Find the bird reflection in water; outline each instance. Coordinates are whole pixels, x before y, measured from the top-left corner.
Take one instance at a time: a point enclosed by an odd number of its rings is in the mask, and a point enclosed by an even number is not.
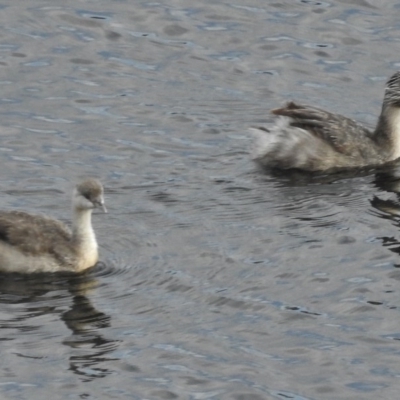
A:
[[[84,377],[84,382],[96,378],[103,377],[112,373],[106,368],[98,366],[113,359],[106,355],[116,349],[116,341],[107,339],[100,334],[99,330],[110,326],[110,316],[97,310],[86,296],[82,295],[75,295],[73,298],[73,303],[70,309],[62,314],[61,318],[72,332],[72,336],[63,341],[64,344],[78,351],[70,357],[70,369],[75,373]]]
[[[391,192],[396,194],[397,199],[383,199],[375,195],[372,200],[370,200],[371,205],[376,209],[380,211],[379,218],[391,220],[396,227],[400,228],[400,220],[392,218],[400,216],[400,169],[396,168],[388,168],[386,171],[380,172],[375,175],[374,184],[380,189],[387,192]],[[388,248],[395,253],[400,254],[400,241],[393,237],[388,237],[379,237],[378,239],[382,240],[383,246]]]
[[[0,304],[25,304],[25,311],[16,318],[0,321],[0,330],[17,329],[21,332],[32,331],[36,332],[41,328],[37,326],[28,326],[27,320],[40,315],[58,315],[72,333],[69,337],[65,338],[61,342],[72,349],[69,353],[69,369],[79,376],[81,380],[88,381],[109,375],[112,371],[105,367],[107,361],[115,359],[107,356],[116,349],[118,341],[107,339],[101,334],[101,330],[110,326],[110,316],[96,309],[88,296],[98,285],[94,270],[77,275],[61,273],[53,274],[35,274],[31,275],[5,274],[0,274]],[[60,310],[60,304],[69,304],[68,311]],[[27,357],[21,352],[20,356]],[[8,340],[5,335],[4,340]]]

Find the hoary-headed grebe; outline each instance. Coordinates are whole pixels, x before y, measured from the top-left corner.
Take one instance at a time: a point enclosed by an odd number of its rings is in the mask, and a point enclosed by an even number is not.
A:
[[[73,215],[72,224],[72,230],[62,222],[46,216],[29,214],[22,211],[0,212],[0,271],[25,273],[66,271],[79,272],[95,265],[98,260],[98,248],[91,222],[91,215],[94,208],[99,207],[106,211],[104,204],[103,187],[97,179],[88,179],[77,185],[74,190],[72,200]]]
[[[360,167],[378,165],[400,158],[400,70],[387,81],[381,113],[376,127],[373,132],[353,120],[338,114],[334,114],[315,107],[288,102],[284,107],[272,110],[273,114],[280,116],[275,125],[270,128],[250,128],[256,136],[252,154],[254,160],[263,166],[284,169],[300,169],[310,171],[323,171],[331,169]]]

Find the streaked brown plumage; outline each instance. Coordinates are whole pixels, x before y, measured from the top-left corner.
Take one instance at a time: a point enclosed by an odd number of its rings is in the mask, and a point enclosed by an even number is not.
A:
[[[105,211],[103,192],[103,188],[100,182],[94,179],[89,179],[82,182],[75,187],[72,204],[73,212],[72,230],[62,222],[46,216],[30,214],[18,211],[0,212],[0,271],[27,273],[38,272],[44,272],[67,271],[78,272],[95,265],[98,259],[97,244],[91,222],[91,213],[95,207],[101,207]]]
[[[312,171],[379,165],[400,158],[400,71],[394,74],[387,82],[381,113],[375,130],[371,132],[367,128],[353,120],[338,114],[334,114],[315,107],[288,102],[284,107],[272,110],[273,114],[281,117],[274,126],[268,129],[263,127],[250,129],[257,137],[253,152],[253,160],[264,166],[285,169],[295,168]]]

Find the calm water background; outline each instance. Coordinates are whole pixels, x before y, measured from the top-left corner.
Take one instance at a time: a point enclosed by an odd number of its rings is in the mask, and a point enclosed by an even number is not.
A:
[[[381,210],[395,199],[396,184],[372,170],[345,176],[273,175],[256,169],[250,160],[248,126],[271,122],[268,110],[292,98],[321,106],[372,125],[379,113],[385,80],[400,67],[400,2],[386,1],[239,0],[235,1],[44,1],[0,3],[0,208],[49,213],[68,222],[71,186],[83,176],[97,176],[105,183],[108,214],[93,215],[103,263],[82,277],[44,276],[25,278],[4,275],[0,280],[0,399],[221,399],[244,400],[275,399],[397,399],[400,388],[400,231],[398,218]],[[396,174],[396,165],[385,173]]]

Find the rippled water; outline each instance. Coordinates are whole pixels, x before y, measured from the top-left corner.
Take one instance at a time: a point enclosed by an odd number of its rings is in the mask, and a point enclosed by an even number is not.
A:
[[[108,214],[93,215],[101,252],[101,264],[83,276],[0,276],[0,357],[0,398],[5,399],[221,399],[244,400],[273,399],[397,399],[400,369],[400,243],[397,165],[381,171],[368,170],[332,176],[291,173],[271,174],[257,169],[250,161],[248,126],[271,122],[268,110],[290,99],[316,104],[373,125],[380,109],[385,80],[399,67],[400,2],[283,0],[279,2],[252,0],[233,2],[200,1],[139,2],[103,1],[3,2],[0,15],[0,166],[0,208],[45,212],[69,221],[70,187],[83,176],[97,176],[105,183]]]

